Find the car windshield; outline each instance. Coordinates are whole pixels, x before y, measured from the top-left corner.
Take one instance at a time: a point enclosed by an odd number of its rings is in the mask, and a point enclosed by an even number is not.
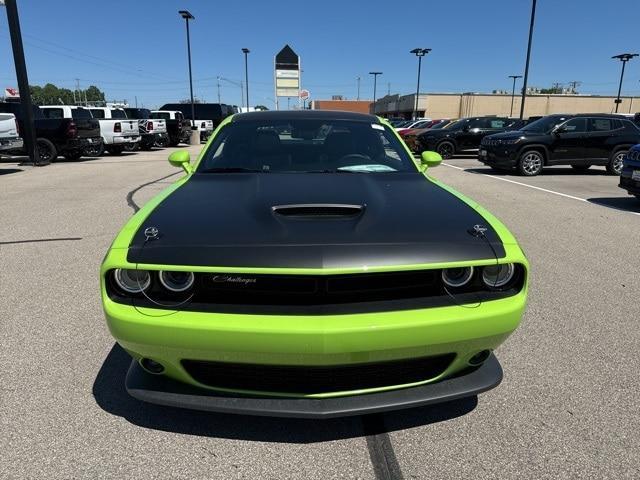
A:
[[[114,119],[126,119],[128,118],[124,110],[120,109],[112,109],[111,112],[111,118]]]
[[[554,127],[567,120],[568,117],[560,116],[547,116],[532,122],[521,128],[521,131],[527,131],[545,133],[551,132]]]
[[[437,123],[430,127],[431,130],[440,129],[446,128],[450,123],[449,121],[445,120],[444,120]]]
[[[459,119],[461,120],[454,121],[450,123],[444,127],[442,128],[449,130],[455,130],[459,129],[464,125],[470,121],[467,119]]]
[[[222,129],[206,151],[197,171],[201,173],[269,172],[304,173],[348,173],[417,172],[416,164],[397,138],[390,130],[381,124],[362,121],[301,119],[297,120],[245,121],[231,122]]]
[[[169,120],[172,118],[171,117],[170,113],[166,112],[152,112],[149,118],[154,119],[162,119]]]

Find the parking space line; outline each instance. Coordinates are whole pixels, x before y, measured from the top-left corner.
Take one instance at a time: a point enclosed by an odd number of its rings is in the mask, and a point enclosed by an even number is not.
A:
[[[461,167],[456,166],[443,162],[442,165],[469,173],[479,175],[506,182],[527,187],[530,188],[552,194],[580,201],[587,203],[592,203],[586,199],[555,191],[532,185],[488,174],[481,173],[477,172],[466,172],[466,169]],[[634,212],[619,208],[614,208],[614,209],[635,215],[640,216],[640,212]]]

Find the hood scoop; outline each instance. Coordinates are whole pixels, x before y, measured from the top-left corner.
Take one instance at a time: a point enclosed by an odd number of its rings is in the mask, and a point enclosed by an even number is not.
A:
[[[289,205],[278,205],[272,207],[273,213],[279,215],[292,218],[337,218],[354,217],[360,215],[364,210],[364,205],[336,204],[293,204]]]

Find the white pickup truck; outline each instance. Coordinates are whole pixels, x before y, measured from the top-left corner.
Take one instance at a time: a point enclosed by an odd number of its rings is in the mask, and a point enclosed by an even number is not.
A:
[[[0,113],[0,151],[7,150],[19,149],[23,147],[23,142],[19,135],[19,130],[15,115],[8,113]]]
[[[100,156],[106,150],[113,155],[119,155],[123,152],[125,145],[140,141],[140,136],[138,132],[138,123],[134,120],[128,120],[125,113],[122,109],[117,109],[70,106],[61,105],[59,106],[40,106],[45,118],[81,118],[81,116],[86,116],[97,120],[100,126],[100,135],[102,139],[102,143],[96,143],[91,145],[86,148],[84,153],[90,156]],[[95,117],[92,110],[98,110],[104,114],[101,119],[101,114],[97,112]]]

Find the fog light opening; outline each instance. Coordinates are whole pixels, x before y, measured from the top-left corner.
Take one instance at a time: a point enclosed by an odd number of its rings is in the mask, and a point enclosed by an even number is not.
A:
[[[473,366],[478,366],[482,364],[488,359],[491,354],[491,350],[484,350],[480,352],[479,352],[472,357],[468,360],[468,363]]]
[[[147,358],[142,358],[139,363],[144,370],[151,374],[158,375],[164,373],[165,369],[163,365],[151,359]]]

